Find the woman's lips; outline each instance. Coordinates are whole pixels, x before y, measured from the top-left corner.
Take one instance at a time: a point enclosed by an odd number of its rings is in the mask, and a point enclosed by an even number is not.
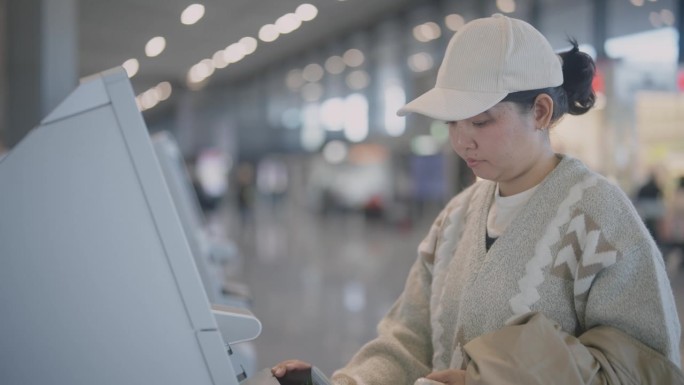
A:
[[[482,161],[470,158],[467,158],[466,161],[467,165],[469,168],[473,168],[480,164]]]

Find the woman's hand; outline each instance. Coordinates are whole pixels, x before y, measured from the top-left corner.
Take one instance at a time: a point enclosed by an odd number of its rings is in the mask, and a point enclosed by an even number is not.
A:
[[[457,369],[450,369],[446,370],[433,372],[426,376],[426,378],[447,385],[465,385],[465,371]]]
[[[271,371],[274,376],[279,378],[285,375],[289,371],[310,369],[312,365],[308,363],[298,360],[287,360],[282,362],[281,362],[274,366]]]

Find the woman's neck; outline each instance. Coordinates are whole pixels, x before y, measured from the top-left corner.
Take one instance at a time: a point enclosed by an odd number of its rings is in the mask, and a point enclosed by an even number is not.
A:
[[[499,181],[499,192],[502,197],[514,195],[532,188],[542,182],[547,175],[560,163],[560,157],[551,151],[549,154],[544,156],[542,160],[535,162],[532,167],[527,170],[521,175],[509,181]]]

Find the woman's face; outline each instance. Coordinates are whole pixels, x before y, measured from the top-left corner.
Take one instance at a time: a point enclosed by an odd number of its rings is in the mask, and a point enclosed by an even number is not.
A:
[[[535,120],[534,108],[528,112],[522,112],[516,104],[509,102],[501,102],[485,112],[468,119],[448,123],[451,146],[473,171],[477,177],[498,182],[502,191],[504,186],[515,187],[513,193],[521,192],[539,183],[536,168],[539,162],[548,159],[549,154],[553,155],[546,132]]]

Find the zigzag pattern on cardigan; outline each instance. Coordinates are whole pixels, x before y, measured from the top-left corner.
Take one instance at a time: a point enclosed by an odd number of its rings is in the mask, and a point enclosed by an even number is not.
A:
[[[541,298],[536,288],[544,281],[543,269],[547,266],[553,263],[553,257],[551,251],[551,247],[561,240],[561,227],[572,220],[571,211],[572,206],[582,198],[583,194],[586,189],[595,185],[598,181],[597,177],[592,175],[570,188],[566,197],[558,208],[556,215],[547,228],[545,233],[535,246],[535,254],[527,263],[525,267],[526,273],[518,282],[520,292],[511,298],[509,302],[514,315],[507,320],[507,324],[516,319],[521,315],[531,311],[531,306]]]

